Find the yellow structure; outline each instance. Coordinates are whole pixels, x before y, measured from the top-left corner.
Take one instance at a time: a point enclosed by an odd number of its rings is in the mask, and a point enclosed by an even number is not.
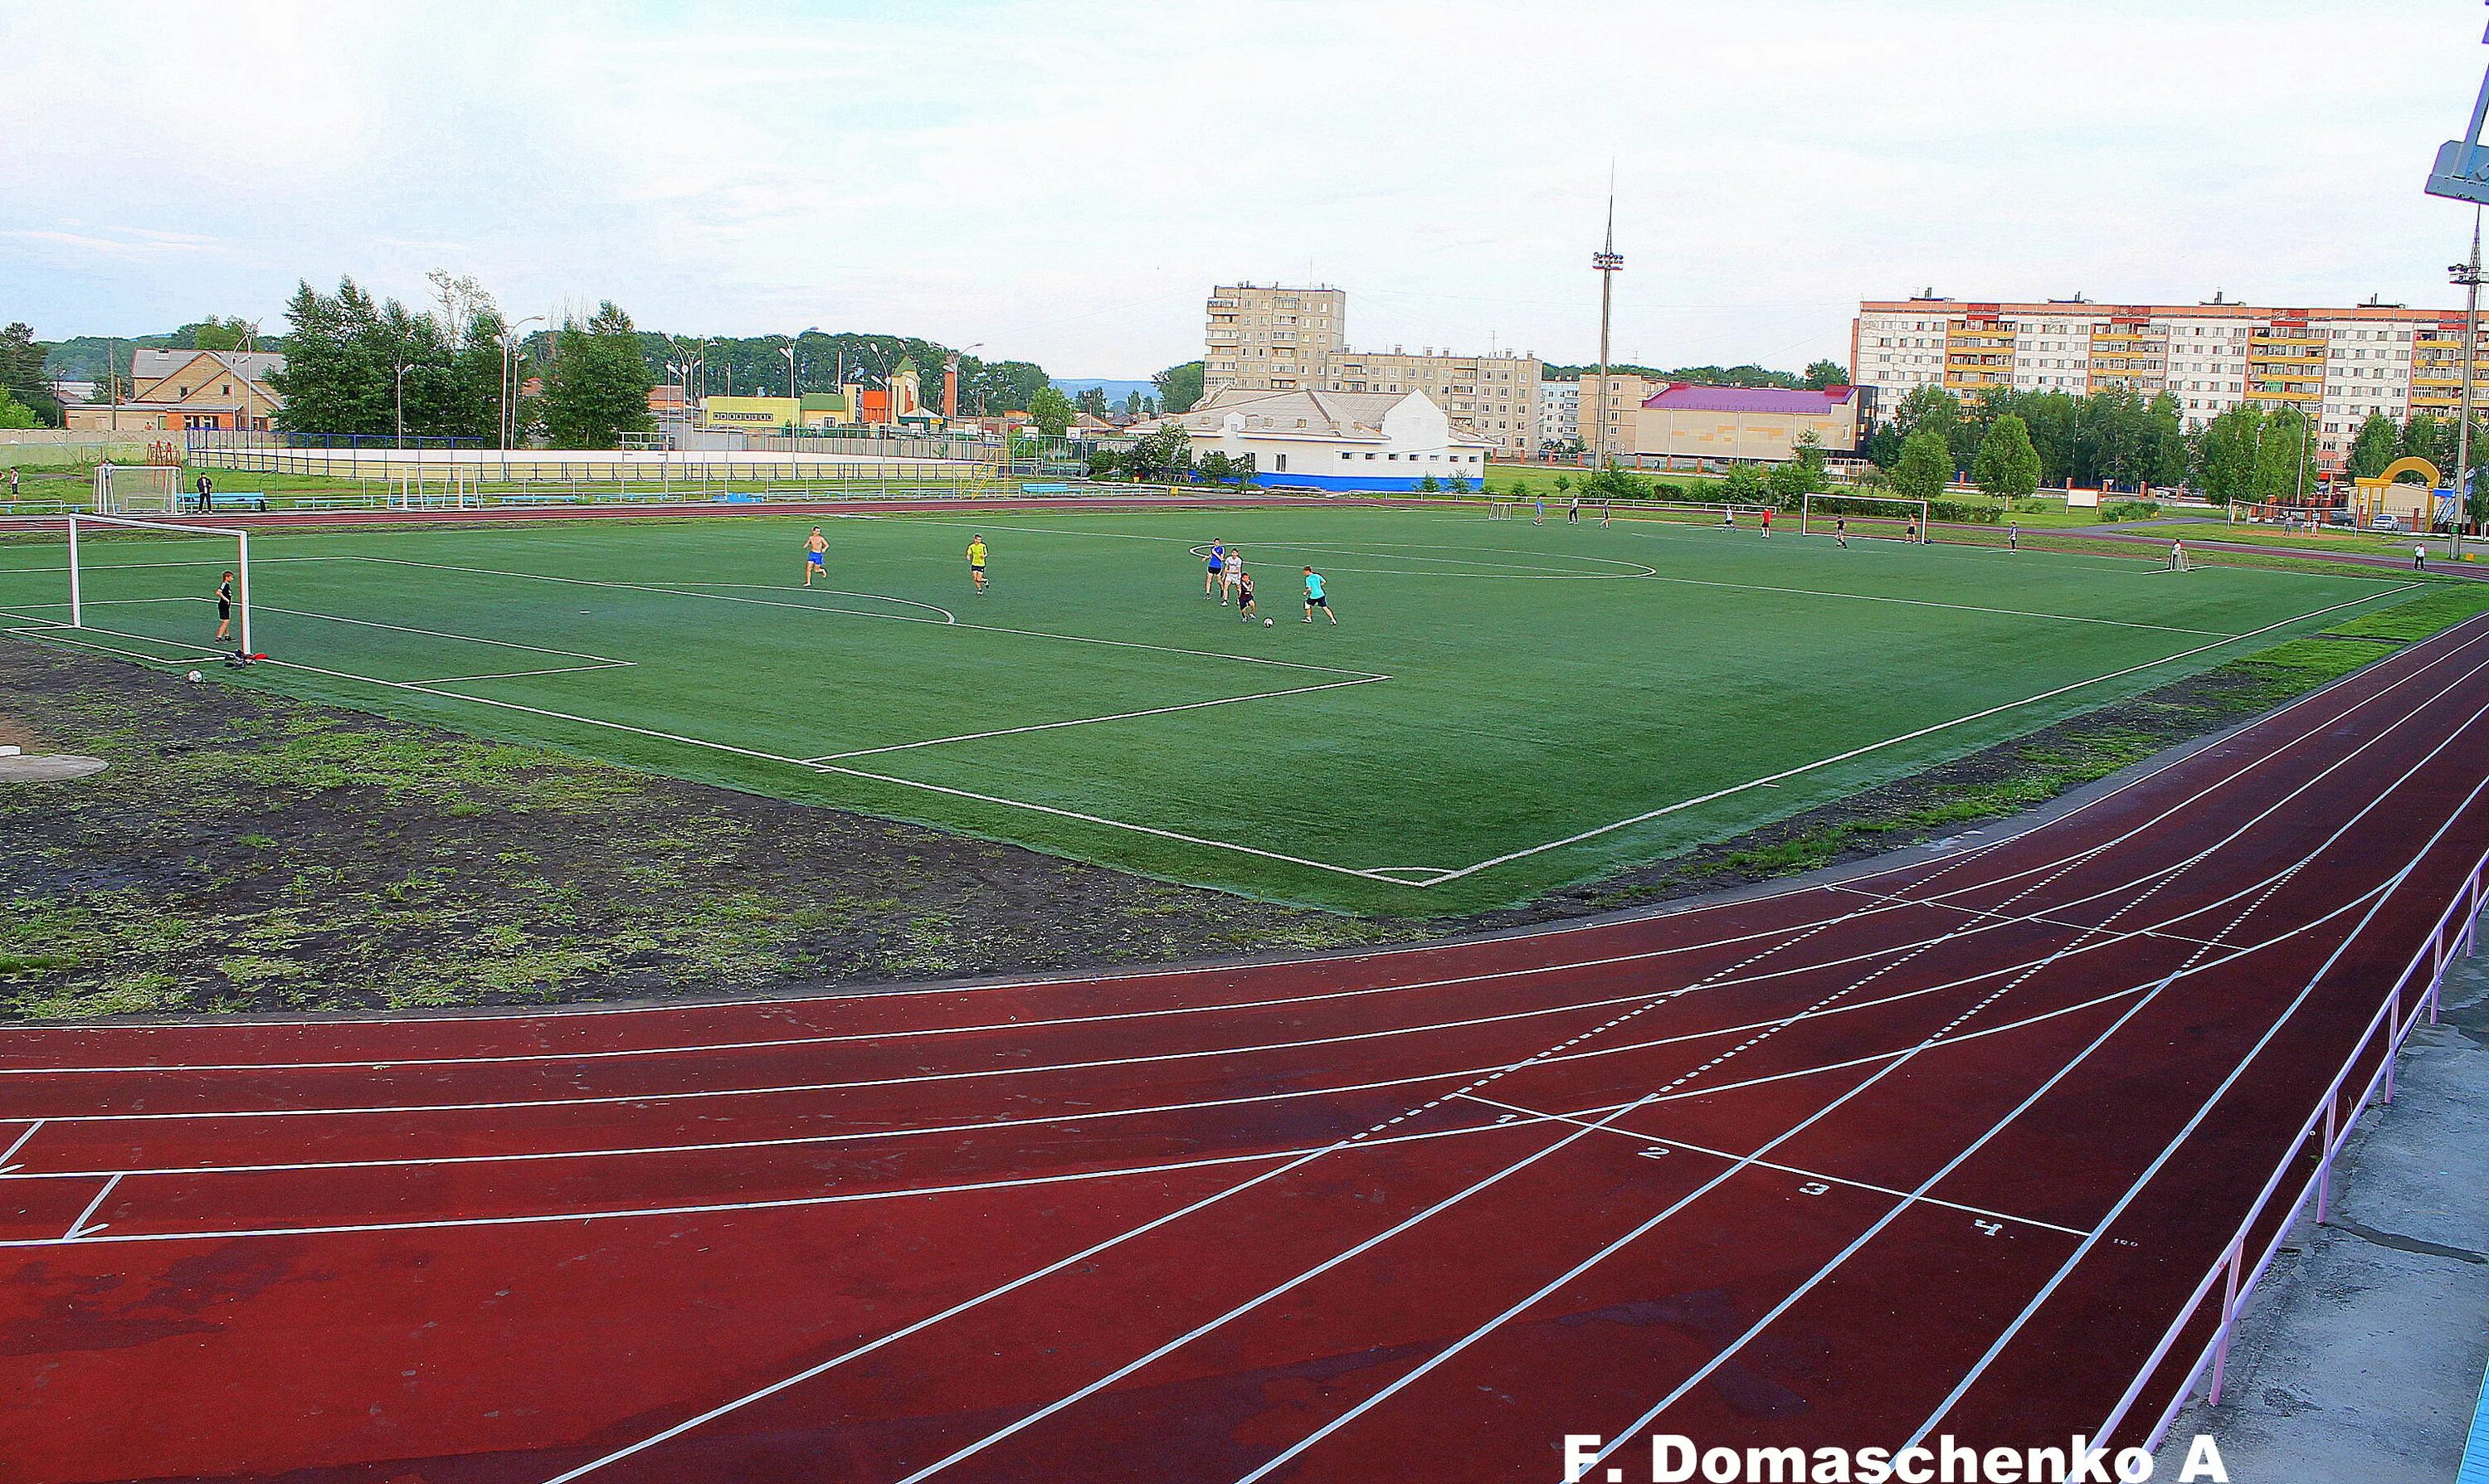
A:
[[[2390,516],[2415,531],[2425,531],[2434,525],[2437,491],[2443,480],[2442,472],[2430,460],[2409,455],[2389,465],[2378,476],[2356,478],[2352,509],[2359,527],[2367,529],[2378,516]],[[2401,474],[2419,472],[2426,482],[2417,485],[2399,483]]]
[[[850,388],[840,393],[808,393],[799,398],[759,396],[712,396],[701,402],[697,425],[704,430],[729,429],[764,433],[795,427],[815,429],[857,422]]]

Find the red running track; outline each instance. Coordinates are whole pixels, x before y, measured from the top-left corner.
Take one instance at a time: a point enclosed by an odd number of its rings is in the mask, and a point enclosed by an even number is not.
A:
[[[2121,1441],[2138,1441],[2202,1347],[2201,1328],[2156,1369],[2154,1352],[2489,843],[2489,618],[2412,649],[2041,827],[1834,885],[1661,915],[1388,954],[846,997],[529,1015],[8,1030],[0,1042],[0,1477],[11,1480],[657,1481],[1555,1480],[1565,1434],[1684,1433],[1707,1445],[1894,1446],[1927,1433],[2019,1448],[2097,1428],[2148,1370]]]

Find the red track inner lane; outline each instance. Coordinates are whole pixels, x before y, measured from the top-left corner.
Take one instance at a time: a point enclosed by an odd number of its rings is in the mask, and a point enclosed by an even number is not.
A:
[[[1323,959],[800,1000],[558,1014],[0,1031],[0,1478],[67,1481],[194,1477],[359,1481],[1550,1479],[1565,1433],[1689,1432],[1705,1445],[1894,1446],[1935,1425],[1983,1445],[2030,1446],[2096,1426],[2133,1378],[2489,840],[2489,618],[2440,637],[2036,830],[1831,888],[1477,942]]]

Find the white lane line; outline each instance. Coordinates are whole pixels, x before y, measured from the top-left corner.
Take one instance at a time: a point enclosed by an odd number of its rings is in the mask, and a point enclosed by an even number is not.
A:
[[[589,665],[424,678],[413,683],[427,685],[442,685],[453,683],[596,671],[621,668],[636,668],[637,662],[616,661]]]
[[[921,1186],[755,1203],[725,1203],[442,1218],[415,1218],[300,1227],[128,1233],[106,1240],[127,1242],[199,1241],[460,1227],[480,1227],[632,1218],[786,1206],[821,1205],[990,1187],[981,1185]],[[1648,1095],[1626,1103],[1581,1111],[1592,1114],[1703,1098],[1886,1063],[1925,1048],[1923,1042],[1668,1095]],[[1470,1079],[1466,1084],[1326,1148],[1359,1148],[1375,1133],[1496,1081],[1524,1063],[1394,1079],[1322,1090],[1326,1092],[1354,1092]],[[2114,989],[2019,1019],[1948,1038],[1939,1044],[1949,1047],[2001,1036],[2087,1012],[2148,991],[2149,984]],[[974,1132],[1031,1124],[1079,1124],[1108,1118],[1216,1105],[1187,1103],[1152,1108],[1100,1111],[1032,1119],[861,1133],[852,1137],[863,1139],[923,1133]],[[2314,928],[2367,900],[2368,893],[2352,902],[2254,948],[2240,949],[2203,968],[2216,968]],[[1131,1171],[1113,1169],[1063,1177],[1024,1177],[997,1183],[1004,1185],[1073,1179],[1098,1179]],[[1528,1065],[1553,1065],[1642,1046],[1532,1059]],[[1238,1105],[1282,1100],[1296,1095],[1272,1093],[1223,1100]],[[59,1245],[61,1239],[0,1240],[0,1247]],[[1512,1125],[1487,1125],[1405,1138],[1433,1138]],[[100,1178],[134,1178],[148,1171],[90,1172]],[[1285,1156],[1221,1156],[1214,1163]],[[179,1175],[204,1172],[172,1168],[161,1173]]]
[[[1780,782],[1926,736],[2185,659],[2340,610],[2375,602],[2421,585],[2411,582],[2385,591],[2288,618],[2248,632],[2060,687],[1881,740],[1813,761],[1536,845],[1500,855],[1461,869],[1441,879],[1456,879],[1550,850],[1564,847],[1773,783]]]
[[[1353,1143],[1346,1140],[1310,1148],[1207,1156],[1186,1160],[1072,1172],[758,1200],[681,1204],[660,1207],[534,1213],[511,1215],[395,1219],[375,1222],[314,1224],[282,1227],[124,1232],[108,1238],[11,1239],[0,1241],[0,1249],[36,1248],[98,1241],[121,1244],[347,1235],[398,1231],[536,1225],[663,1216],[722,1214],[757,1211],[801,1209],[1092,1182],[1279,1160],[1301,1163],[1322,1153],[1463,1136],[1516,1127],[1483,1122],[1478,1125]],[[100,1193],[86,1214],[91,1215],[103,1197]]]
[[[1756,1167],[1953,1210],[1973,1215],[2081,1238],[2083,1230],[2011,1213],[1926,1196],[1915,1196],[1902,1189],[1810,1168],[1759,1159]],[[1600,1125],[1601,1128],[1644,1145],[1664,1147],[1729,1160],[1744,1157],[1734,1153],[1615,1125]],[[1455,1095],[1515,1115],[1580,1124],[1586,1115],[1607,1111],[1595,1108],[1568,1114],[1546,1112],[1472,1094]]]
[[[1138,642],[918,617],[904,614],[826,609],[816,605],[661,586],[359,555],[352,559],[444,571],[745,604],[815,613],[831,612],[887,621],[955,627],[960,630],[1097,645],[1349,675],[1364,675],[1369,672],[1337,667],[1217,651],[1207,651]]]
[[[983,994],[991,991],[1102,986],[1191,978],[1211,971],[1192,964],[1119,971],[1075,979],[1043,976],[963,985],[932,985],[860,993],[822,993],[730,1002],[695,1000],[656,1005],[567,1008],[552,1013],[537,1009],[449,1014],[340,1015],[319,1021],[321,1027],[434,1025],[453,1021],[462,1026],[518,1021],[592,1021],[615,1016],[672,1017],[726,1009],[767,1011],[841,1003],[868,998],[879,1001]],[[2233,769],[2171,804],[2117,840],[2131,839],[2253,773],[2456,659],[2489,633],[2489,623],[2476,616],[2429,637],[2402,653],[2424,656],[2384,685],[2355,698],[2345,710],[2290,738],[2267,746]],[[778,1043],[776,1042],[696,1042],[602,1052],[563,1052],[469,1058],[404,1058],[328,1062],[203,1065],[133,1064],[111,1067],[0,1068],[0,1076],[14,1073],[74,1074],[92,1070],[118,1072],[168,1070],[239,1070],[435,1065],[689,1053]],[[2160,759],[2115,786],[2042,823],[2005,837],[1967,843],[1843,882],[1847,889],[1945,864],[1935,873],[2048,830],[2058,830],[2185,763],[2203,761],[2203,754]],[[1662,912],[1621,923],[1608,919],[1533,927],[1529,935],[1537,940],[1608,932],[1713,912],[1747,909],[1819,890],[1802,885],[1733,902]],[[1239,973],[1406,958],[1475,950],[1478,940],[1463,939],[1238,966]],[[194,1033],[199,1027],[183,1024],[0,1026],[0,1037],[132,1036]],[[2333,697],[2339,682],[2296,697],[2252,724],[2251,731],[2274,726],[2285,716]],[[1652,952],[1656,956],[1750,941],[1788,928],[1776,927],[1715,940],[1694,941]],[[1955,891],[2001,885],[2052,868],[2070,857],[2061,857]],[[1382,993],[1462,982],[1457,979],[1380,985],[1340,994]],[[1130,1013],[1131,1017],[1214,1011],[1229,1007],[1215,1005]],[[1291,1002],[1281,999],[1243,1003],[1253,1009]],[[300,557],[285,560],[355,559],[342,557]]]
[[[272,659],[262,663],[335,678],[371,684],[727,753],[741,756],[1042,813],[1210,848],[1216,848],[1356,878],[1400,884],[1361,870],[1051,806],[997,796],[827,763],[810,763],[795,757],[622,723],[489,698],[466,695],[416,682],[394,681],[291,661]]]
[[[25,1146],[44,1125],[45,1119],[35,1119],[9,1146],[5,1152],[0,1152],[0,1177],[18,1167],[10,1162]]]
[[[1388,675],[1374,675],[1214,699],[1124,712],[1115,714],[1002,728],[858,750],[802,759],[807,765],[972,741],[1143,718],[1376,683],[1392,678]]]
[[[108,1223],[90,1226],[89,1221],[101,1207],[120,1182],[121,1176],[115,1175],[104,1182],[93,1199],[71,1224],[62,1241],[79,1241],[86,1232],[103,1230]]]
[[[2489,778],[2476,785],[2390,879],[2374,894],[2374,900],[2352,929],[2154,1160],[2135,1179],[2080,1243],[1911,1436],[1913,1444],[1927,1435],[1962,1398],[2209,1117],[2213,1110],[2302,1009],[2388,901],[2489,786]],[[2468,727],[2489,711],[2485,706],[2463,725]]]

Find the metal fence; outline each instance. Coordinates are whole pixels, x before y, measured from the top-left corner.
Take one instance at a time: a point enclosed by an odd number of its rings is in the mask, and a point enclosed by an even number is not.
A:
[[[2392,1101],[2395,1063],[2403,1043],[2420,1021],[2437,1022],[2444,975],[2451,959],[2475,953],[2476,925],[2489,882],[2489,852],[2483,853],[2394,982],[2343,1064],[2228,1241],[2094,1437],[2107,1439],[2126,1419],[2191,1328],[2199,1328],[2209,1298],[2219,1292],[2209,1336],[2152,1427],[2144,1445],[2157,1449],[2199,1381],[2205,1382],[2208,1405],[2218,1405],[2225,1381],[2226,1361],[2245,1302],[2274,1259],[2299,1216],[2312,1202],[2318,1222],[2327,1216],[2334,1162],[2353,1128],[2372,1100]],[[2417,999],[2405,1010],[2406,991],[2420,984]]]

